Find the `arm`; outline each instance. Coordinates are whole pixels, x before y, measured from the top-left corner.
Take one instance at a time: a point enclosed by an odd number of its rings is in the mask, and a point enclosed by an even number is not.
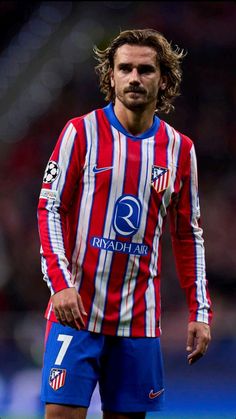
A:
[[[41,245],[42,267],[44,278],[51,292],[54,312],[58,320],[63,324],[67,324],[74,327],[78,327],[84,324],[82,316],[85,312],[81,299],[74,287],[71,278],[71,273],[69,269],[69,260],[70,251],[67,239],[67,216],[73,197],[73,193],[78,182],[80,167],[78,156],[79,154],[77,136],[77,132],[73,124],[69,122],[61,133],[55,148],[51,156],[45,172],[38,207],[38,222]]]
[[[195,151],[192,144],[189,152],[185,152],[187,156],[182,164],[181,179],[181,188],[174,206],[173,204],[170,211],[171,232],[172,242],[176,263],[177,270],[181,286],[185,291],[190,314],[189,321],[187,343],[187,351],[190,353],[188,357],[189,363],[193,363],[205,353],[210,339],[210,330],[209,326],[212,317],[211,304],[206,276],[205,265],[205,253],[203,236],[203,232],[200,222],[200,211],[198,193],[197,167]]]

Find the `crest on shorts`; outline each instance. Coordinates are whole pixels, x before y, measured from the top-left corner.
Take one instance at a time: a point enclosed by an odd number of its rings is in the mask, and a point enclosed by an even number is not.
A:
[[[45,170],[43,181],[45,183],[51,183],[55,181],[59,174],[59,167],[57,162],[53,161],[49,161]]]
[[[168,188],[170,180],[170,170],[169,168],[161,167],[153,165],[152,168],[152,172],[151,183],[152,185],[158,193]]]
[[[66,374],[66,370],[65,369],[53,368],[50,370],[49,383],[49,384],[55,391],[64,386]]]

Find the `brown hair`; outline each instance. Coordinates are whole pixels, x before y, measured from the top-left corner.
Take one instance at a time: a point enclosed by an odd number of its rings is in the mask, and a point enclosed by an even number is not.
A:
[[[118,48],[125,44],[134,45],[146,46],[154,48],[157,53],[157,59],[159,63],[162,76],[166,76],[167,84],[165,90],[159,90],[157,98],[157,111],[168,113],[175,108],[172,103],[175,98],[180,95],[180,84],[182,77],[182,73],[180,65],[183,58],[185,57],[186,53],[177,46],[173,47],[161,33],[152,29],[136,29],[123,31],[115,38],[111,41],[110,45],[106,49],[102,50],[95,46],[93,50],[95,55],[95,59],[100,63],[95,66],[95,72],[99,75],[101,92],[105,94],[105,100],[114,102],[115,98],[114,88],[111,87],[110,76],[110,70],[114,68],[114,57]]]

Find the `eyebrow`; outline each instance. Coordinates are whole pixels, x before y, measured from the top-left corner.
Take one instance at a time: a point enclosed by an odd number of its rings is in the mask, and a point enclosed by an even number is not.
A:
[[[138,70],[150,70],[155,71],[156,67],[155,65],[151,64],[139,64],[137,67]],[[132,68],[133,66],[133,64],[131,63],[122,63],[122,62],[117,65],[117,66],[119,69],[126,68]]]

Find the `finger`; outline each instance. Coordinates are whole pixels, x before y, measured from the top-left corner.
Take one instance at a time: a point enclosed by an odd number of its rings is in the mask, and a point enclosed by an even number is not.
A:
[[[54,312],[59,323],[63,325],[63,326],[67,326],[76,327],[74,323],[73,325],[73,317],[70,311],[71,310],[55,310],[54,308]]]
[[[80,328],[85,326],[85,323],[81,313],[79,309],[80,308],[74,308],[71,310],[73,317],[73,319],[76,325]]]
[[[66,320],[66,324],[69,326],[78,330],[80,330],[81,327],[80,326],[75,320],[73,316],[73,314],[72,310],[67,310],[66,312],[65,310]]]
[[[59,321],[60,317],[58,310],[55,310],[54,308],[54,313],[58,321]]]
[[[188,355],[188,360],[189,364],[192,364],[201,358],[206,352],[208,345],[203,343],[199,344],[198,344],[196,348],[193,352]]]
[[[200,359],[203,355],[203,354],[197,351],[193,351],[192,353],[188,355],[188,361],[189,365],[192,365],[193,364]]]
[[[80,311],[83,315],[87,316],[87,313],[86,312],[81,298],[80,295],[78,295],[77,300],[78,300],[78,304]]]
[[[187,340],[186,350],[189,352],[193,350],[194,344],[194,333],[192,331],[188,331]]]
[[[56,315],[56,319],[57,317],[58,322],[64,326],[66,326],[66,319],[62,311],[56,311],[55,313]]]
[[[76,329],[79,330],[81,329],[81,326],[84,326],[83,322],[79,321],[78,322],[75,318],[75,315],[76,309],[68,309],[67,307],[67,309],[61,312],[60,315],[61,320],[63,325],[66,325]]]

